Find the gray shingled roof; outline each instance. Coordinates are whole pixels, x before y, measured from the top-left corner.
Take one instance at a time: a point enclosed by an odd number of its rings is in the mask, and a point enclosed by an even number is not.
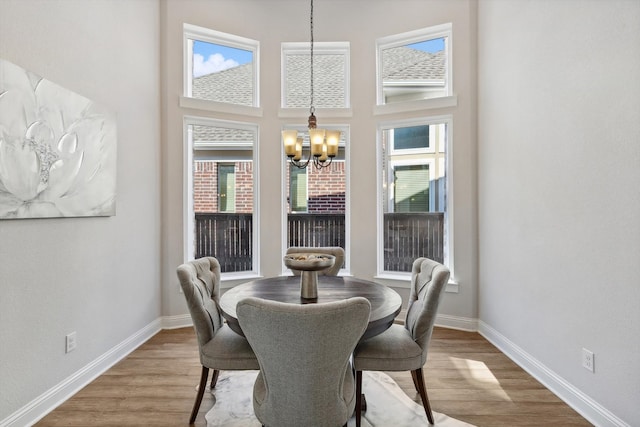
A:
[[[444,51],[439,51],[435,53],[430,53],[414,49],[404,46],[385,49],[382,56],[383,57],[382,72],[384,81],[423,80],[443,80],[445,77],[445,56]]]
[[[314,55],[314,107],[319,108],[336,108],[345,106],[344,73],[344,55],[322,54]],[[287,108],[305,108],[310,106],[310,60],[309,55],[297,54],[287,55],[287,62],[286,67],[288,71],[286,85],[288,90],[285,95]]]
[[[218,143],[241,142],[254,142],[254,135],[252,131],[240,129],[236,129],[212,126],[200,125],[193,125],[193,131],[194,143],[196,144],[216,142]]]
[[[242,105],[253,106],[253,65],[251,62],[236,67],[194,78],[192,88],[192,96],[195,98]]]
[[[445,80],[445,51],[430,53],[403,46],[387,49],[383,53],[383,81],[395,82],[423,80]],[[195,98],[253,106],[253,71],[252,62],[240,66],[194,78],[192,92]],[[318,108],[332,108],[344,105],[344,89],[342,83],[344,79],[344,69],[341,55],[319,54],[314,56],[314,105]],[[290,72],[287,76],[287,85],[288,91],[285,95],[288,107],[309,108],[310,75],[309,70],[309,55],[296,54],[287,56],[287,68]]]

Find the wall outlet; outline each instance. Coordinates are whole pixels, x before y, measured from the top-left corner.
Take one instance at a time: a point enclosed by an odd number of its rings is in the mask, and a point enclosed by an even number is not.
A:
[[[583,348],[582,351],[582,366],[586,369],[592,372],[595,372],[595,366],[594,353],[587,349]]]
[[[66,348],[65,352],[68,353],[76,349],[77,346],[76,333],[75,331],[66,335],[66,341],[65,339],[66,344]]]

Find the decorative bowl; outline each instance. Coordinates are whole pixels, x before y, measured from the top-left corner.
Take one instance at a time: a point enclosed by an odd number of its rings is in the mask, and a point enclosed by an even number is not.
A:
[[[304,271],[317,271],[326,269],[334,265],[335,261],[335,256],[327,254],[313,253],[290,253],[292,254],[285,255],[283,259],[286,267],[297,270]]]

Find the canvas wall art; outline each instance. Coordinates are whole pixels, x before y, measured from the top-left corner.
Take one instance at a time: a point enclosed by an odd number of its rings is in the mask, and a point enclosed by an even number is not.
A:
[[[64,88],[8,61],[0,59],[0,219],[105,216],[115,216],[116,175],[116,148],[117,134],[115,114],[107,111],[85,97]]]

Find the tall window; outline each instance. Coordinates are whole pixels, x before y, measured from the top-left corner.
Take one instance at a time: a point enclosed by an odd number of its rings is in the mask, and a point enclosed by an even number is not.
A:
[[[447,225],[447,177],[451,175],[446,169],[449,119],[436,119],[432,120],[417,120],[388,123],[379,128],[379,167],[380,197],[382,201],[379,214],[379,275],[410,273],[413,261],[420,257],[427,257],[442,263],[448,262]]]
[[[257,260],[255,255],[257,220],[255,213],[257,190],[256,152],[257,126],[253,125],[200,118],[186,118],[185,129],[190,155],[187,180],[190,197],[189,206],[189,233],[190,238],[188,258],[198,258],[206,256],[215,256],[220,263],[223,275],[230,276],[257,272]]]
[[[451,62],[451,23],[386,37],[377,40],[378,94],[378,105],[400,102],[413,101],[448,96],[452,95]]]
[[[286,162],[285,177],[285,207],[287,214],[285,247],[298,246],[318,247],[323,246],[338,246],[344,248],[347,252],[348,238],[346,232],[348,219],[347,215],[348,193],[346,162],[346,142],[348,138],[348,127],[332,127],[342,131],[338,155],[327,168],[317,169],[311,164],[305,169],[299,169]],[[309,150],[306,129],[300,128],[299,135],[304,134],[303,144],[305,154]],[[345,261],[344,269],[348,268],[348,260]],[[297,126],[287,126],[288,130]]]
[[[184,96],[198,99],[245,106],[255,107],[259,105],[258,92],[258,63],[259,43],[253,40],[184,23],[184,49],[185,53],[184,76]]]

